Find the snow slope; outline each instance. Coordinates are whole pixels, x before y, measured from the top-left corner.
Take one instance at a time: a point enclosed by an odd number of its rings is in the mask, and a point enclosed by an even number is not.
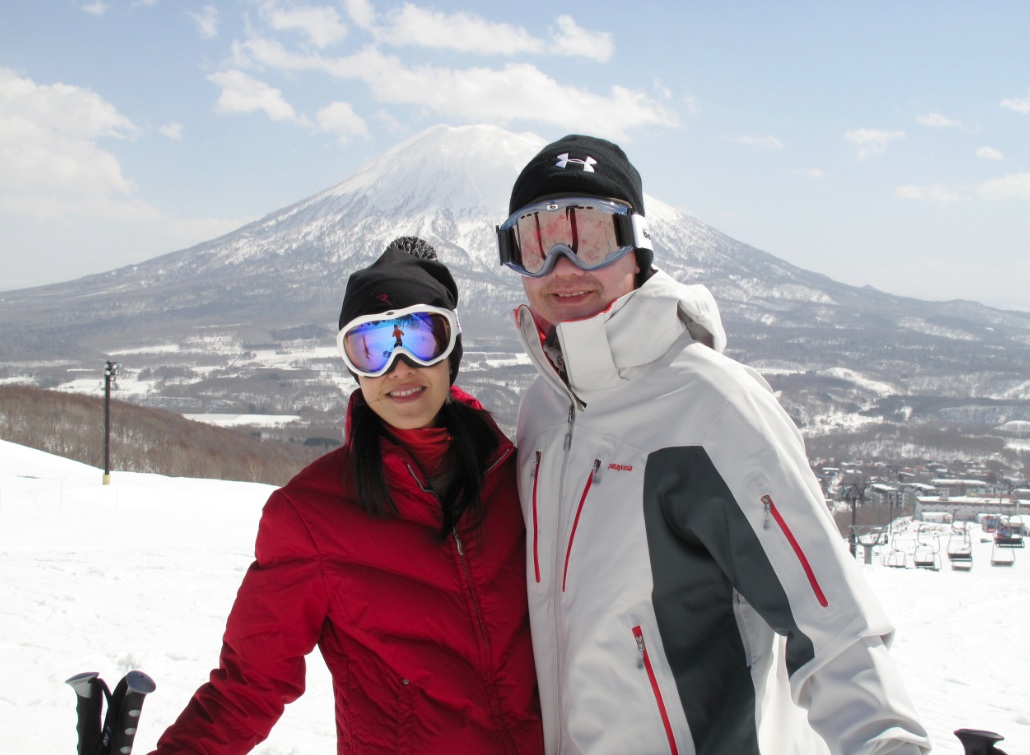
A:
[[[98,469],[0,441],[0,667],[8,683],[0,692],[0,752],[75,753],[75,694],[63,681],[81,671],[98,671],[112,686],[128,669],[141,668],[157,681],[157,691],[147,698],[134,753],[148,752],[216,662],[225,618],[250,560],[260,510],[272,487],[256,484],[171,478],[114,471],[111,484],[103,487]],[[963,753],[952,731],[960,727],[994,729],[1007,738],[999,745],[1011,755],[1030,752],[1030,647],[1025,632],[1030,625],[1030,551],[1019,550],[1012,568],[990,567],[991,546],[974,533],[974,567],[968,574],[950,571],[945,556],[948,529],[941,527],[942,570],[889,569],[878,558],[863,568],[899,628],[893,652],[939,753]],[[328,675],[317,655],[310,660],[308,693],[288,710],[267,741],[253,751],[267,755],[330,755],[335,752],[332,695]],[[916,541],[911,527],[895,540],[910,552]]]

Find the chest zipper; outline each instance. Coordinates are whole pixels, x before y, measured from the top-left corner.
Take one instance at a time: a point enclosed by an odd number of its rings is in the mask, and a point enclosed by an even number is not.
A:
[[[484,645],[487,641],[487,633],[475,591],[465,557],[463,544],[455,526],[451,531],[455,542],[467,588],[472,602],[477,623]]]
[[[533,556],[536,582],[541,583],[541,575],[539,559],[539,531],[538,508],[537,496],[540,465],[542,457],[542,452],[537,451],[535,455],[535,461],[533,471],[532,504],[533,542]]]
[[[575,420],[575,402],[571,403],[570,402],[569,413],[567,420],[567,430],[564,439],[564,444],[563,449],[566,453],[570,450],[572,441],[572,436]]]
[[[780,529],[788,540],[805,573],[817,600],[822,607],[828,607],[828,601],[804,552],[782,515],[769,495],[764,495],[761,499],[766,514],[763,527],[766,531],[770,527],[770,517],[775,520]]]
[[[645,642],[641,626],[634,626],[632,630],[638,652],[638,668],[645,668],[658,708],[672,755],[678,755],[678,747],[676,743],[668,713],[661,691],[658,684]]]
[[[580,518],[588,492],[597,478],[599,469],[601,463],[599,459],[595,459],[590,473],[580,498],[570,534],[566,552],[563,572],[562,591],[564,592],[566,588],[567,576],[573,543]]]

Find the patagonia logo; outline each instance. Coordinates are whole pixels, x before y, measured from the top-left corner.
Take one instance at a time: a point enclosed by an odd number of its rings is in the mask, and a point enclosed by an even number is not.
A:
[[[615,471],[633,471],[633,465],[627,465],[615,463],[610,463],[607,468],[607,469]]]

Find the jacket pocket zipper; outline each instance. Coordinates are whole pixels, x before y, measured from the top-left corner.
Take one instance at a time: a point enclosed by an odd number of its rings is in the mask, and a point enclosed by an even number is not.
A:
[[[537,583],[541,583],[541,576],[539,558],[539,527],[537,501],[537,495],[540,466],[542,455],[542,451],[536,451],[533,473],[532,502],[533,544],[533,557],[535,573],[535,578]]]
[[[563,572],[562,591],[564,592],[566,588],[567,574],[570,561],[572,547],[581,513],[588,493],[594,481],[599,469],[601,463],[599,459],[595,459],[593,463],[592,469],[584,488],[577,509],[569,539],[566,552]]]
[[[828,607],[828,601],[804,552],[770,496],[765,494],[761,499],[766,512],[766,518],[764,524],[764,529],[769,529],[769,515],[775,520],[791,546],[800,562],[812,589],[820,605],[824,607]]]
[[[678,750],[671,724],[661,691],[658,685],[644,639],[641,626],[635,626],[632,630],[639,656],[639,664],[645,668],[656,701],[672,755],[678,755]]]

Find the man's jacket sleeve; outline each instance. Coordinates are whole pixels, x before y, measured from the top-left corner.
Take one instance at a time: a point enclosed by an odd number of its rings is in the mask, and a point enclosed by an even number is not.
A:
[[[787,637],[786,661],[792,698],[808,711],[809,721],[833,752],[851,755],[914,754],[930,749],[926,734],[887,650],[894,629],[840,536],[810,467],[800,434],[770,392],[745,391],[729,400],[703,443],[680,480],[689,488],[665,499],[671,503],[665,515],[687,537],[700,539],[744,600],[745,610],[754,610],[774,632]]]

